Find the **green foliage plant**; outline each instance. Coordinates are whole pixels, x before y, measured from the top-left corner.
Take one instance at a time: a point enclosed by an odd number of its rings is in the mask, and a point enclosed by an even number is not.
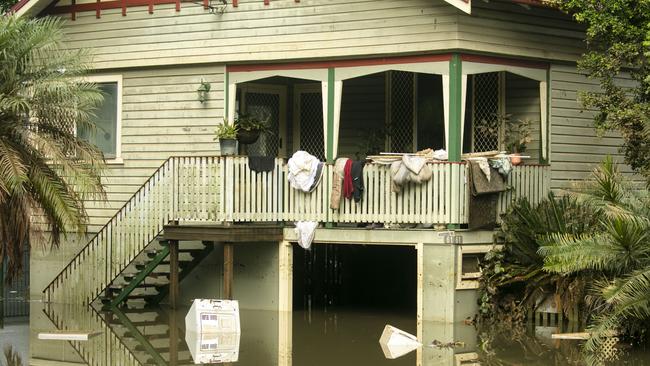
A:
[[[105,165],[102,153],[93,145],[76,136],[75,129],[93,130],[94,111],[103,98],[99,88],[83,79],[90,69],[90,53],[84,49],[71,50],[64,47],[62,21],[58,18],[23,19],[7,15],[0,19],[0,256],[7,259],[8,281],[21,272],[24,248],[40,244],[58,246],[62,238],[72,233],[86,233],[87,216],[84,202],[88,199],[103,199],[105,195],[101,180]]]
[[[233,139],[233,140],[237,138],[237,134],[238,128],[237,124],[233,124],[229,123],[225,117],[223,122],[217,125],[215,132],[215,136],[214,140],[216,141],[222,139]]]
[[[253,115],[245,114],[240,114],[238,118],[234,121],[239,130],[254,131],[264,132],[268,132],[270,128],[269,124],[270,116],[263,118],[259,118]]]
[[[544,271],[544,257],[538,253],[545,236],[556,233],[578,235],[590,232],[596,220],[591,210],[576,199],[568,196],[557,197],[554,193],[549,193],[548,197],[534,207],[527,199],[520,199],[513,204],[507,214],[502,217],[502,229],[505,243],[502,249],[489,252],[481,264],[482,274],[479,291],[481,316],[490,320],[521,322],[524,318],[525,310],[534,308],[550,296],[558,296],[568,318],[573,316],[575,308],[582,305],[581,293],[585,292],[585,282],[583,278]]]
[[[594,291],[602,302],[589,329],[593,336],[585,343],[585,349],[591,354],[597,353],[608,336],[618,333],[627,335],[640,330],[644,332],[650,321],[650,197],[647,189],[638,189],[622,175],[611,158],[607,158],[594,172],[591,179],[573,196],[599,213],[596,230],[582,234],[555,233],[546,237],[539,251],[540,255],[544,256],[544,270],[551,274],[567,276],[595,272],[600,274],[600,279],[594,283]]]
[[[596,109],[595,125],[602,133],[613,130],[620,133],[625,141],[621,151],[625,154],[625,161],[637,172],[642,174],[650,184],[650,65],[647,60],[650,55],[650,0],[545,0],[550,4],[571,14],[575,20],[586,26],[586,51],[578,62],[579,69],[598,82],[600,90],[581,93],[581,98],[585,107]],[[630,78],[631,82],[623,82]]]
[[[532,121],[528,119],[519,119],[513,120],[509,118],[505,120],[505,125],[506,129],[504,138],[507,151],[513,153],[522,153],[526,151],[528,145],[532,140],[532,136],[531,129]]]

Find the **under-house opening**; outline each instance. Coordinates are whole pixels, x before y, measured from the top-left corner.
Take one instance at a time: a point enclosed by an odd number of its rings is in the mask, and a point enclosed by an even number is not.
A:
[[[293,305],[295,310],[310,310],[317,311],[342,309],[347,310],[362,310],[416,314],[417,296],[417,267],[416,250],[412,246],[382,245],[318,244],[314,244],[310,250],[295,248],[293,264]]]

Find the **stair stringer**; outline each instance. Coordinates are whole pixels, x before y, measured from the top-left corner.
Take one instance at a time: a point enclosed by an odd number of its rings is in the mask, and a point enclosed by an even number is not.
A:
[[[85,304],[91,304],[121,272],[162,232],[164,225],[175,218],[178,196],[177,188],[178,172],[178,159],[172,157],[166,160],[124,205],[51,282],[43,291],[45,302]]]
[[[48,304],[44,307],[43,312],[46,316],[58,330],[74,330],[83,329],[87,330],[102,331],[100,335],[91,338],[87,341],[67,341],[85,363],[91,366],[112,366],[116,365],[125,366],[143,366],[131,351],[113,331],[104,318],[91,306],[81,306],[66,304]]]

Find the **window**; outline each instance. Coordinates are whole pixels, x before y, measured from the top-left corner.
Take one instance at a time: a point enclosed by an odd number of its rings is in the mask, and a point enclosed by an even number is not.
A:
[[[79,129],[77,131],[78,136],[96,145],[103,153],[106,160],[114,162],[120,161],[121,153],[121,98],[122,80],[121,76],[96,76],[87,78],[88,81],[95,82],[105,98],[95,111],[96,116],[94,121],[96,126],[94,131],[90,131]]]
[[[459,247],[457,268],[457,280],[456,289],[477,289],[479,284],[478,281],[481,275],[480,264],[487,252],[493,249],[498,249],[501,247],[497,245],[464,245]]]

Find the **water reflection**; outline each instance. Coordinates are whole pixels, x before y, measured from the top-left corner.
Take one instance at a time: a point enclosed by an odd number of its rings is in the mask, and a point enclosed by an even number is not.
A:
[[[362,365],[419,366],[496,365],[584,365],[577,342],[550,340],[549,335],[561,329],[497,327],[488,328],[477,331],[474,326],[462,324],[445,324],[424,322],[418,330],[413,316],[397,313],[358,311],[340,309],[335,311],[282,313],[271,311],[240,310],[241,328],[238,361],[223,365],[331,366]],[[29,364],[74,364],[98,366],[185,365],[194,363],[191,347],[195,342],[186,343],[185,315],[188,309],[174,311],[164,308],[140,309],[122,309],[116,312],[103,312],[87,307],[55,305],[44,306],[38,302],[31,305],[30,325],[10,329],[8,325],[0,332],[0,340],[3,347],[10,345],[18,358],[11,356],[15,365],[27,364],[27,356],[20,350],[26,346],[16,332],[21,330],[26,338],[29,334]],[[424,346],[396,360],[385,359],[378,341],[384,326],[389,323],[412,334],[418,334]],[[37,340],[38,332],[58,329],[101,331],[100,335],[85,342],[51,341]],[[618,361],[609,364],[634,365],[650,364],[646,353],[638,352],[633,354],[621,353]],[[201,343],[226,345],[226,340],[214,342],[204,338]]]

